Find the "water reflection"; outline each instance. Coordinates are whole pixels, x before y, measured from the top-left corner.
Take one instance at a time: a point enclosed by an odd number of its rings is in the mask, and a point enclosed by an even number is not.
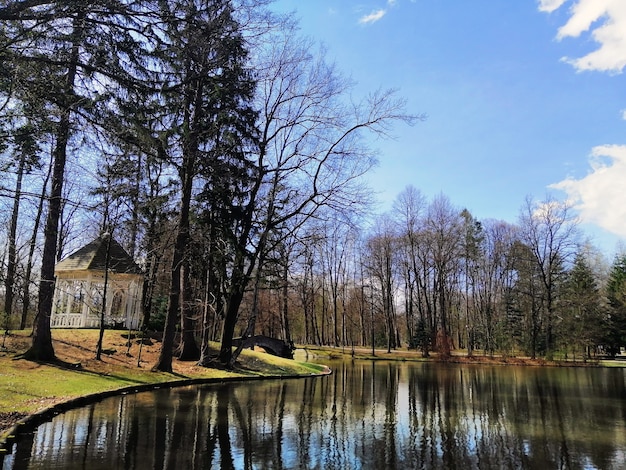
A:
[[[144,469],[220,468],[225,469],[369,469],[446,468],[617,469],[626,467],[626,373],[621,369],[530,368],[363,362],[333,364],[335,373],[327,378],[214,385],[155,391],[111,399],[59,416],[18,441],[11,454],[4,457],[3,469],[39,468]]]

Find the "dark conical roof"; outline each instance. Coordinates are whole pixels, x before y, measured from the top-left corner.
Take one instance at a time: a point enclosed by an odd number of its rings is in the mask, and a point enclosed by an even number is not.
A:
[[[91,242],[68,256],[56,264],[55,271],[79,271],[86,270],[105,271],[108,237],[102,236]],[[109,270],[116,273],[137,274],[143,273],[140,268],[118,242],[112,238],[110,239],[109,260]]]

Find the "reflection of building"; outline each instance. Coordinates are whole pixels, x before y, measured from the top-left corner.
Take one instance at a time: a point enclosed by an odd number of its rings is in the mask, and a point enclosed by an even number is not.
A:
[[[108,273],[106,289],[106,306],[104,318],[106,326],[116,326],[130,328],[137,328],[141,317],[140,311],[143,276],[141,270],[119,243],[105,235],[93,241],[70,255],[58,263],[55,268],[56,281],[51,326],[55,328],[94,328],[99,327],[105,289],[105,268],[107,264],[107,247],[108,249]]]

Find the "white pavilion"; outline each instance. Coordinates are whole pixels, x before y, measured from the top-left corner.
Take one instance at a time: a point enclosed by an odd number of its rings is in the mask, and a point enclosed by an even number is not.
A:
[[[108,247],[108,261],[106,293],[106,305],[104,315],[105,326],[138,329],[141,318],[141,300],[143,281],[143,274],[140,268],[117,241],[105,234],[60,261],[55,268],[56,281],[51,320],[51,328],[98,328],[100,324],[105,290],[105,269],[107,265],[107,245]]]

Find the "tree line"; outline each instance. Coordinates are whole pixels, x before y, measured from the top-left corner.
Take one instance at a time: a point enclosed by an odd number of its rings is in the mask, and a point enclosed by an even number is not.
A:
[[[412,124],[423,116],[408,114],[393,90],[379,90],[355,101],[353,83],[325,58],[324,49],[298,34],[295,18],[272,13],[267,0],[110,0],[84,1],[16,0],[0,5],[0,132],[2,212],[8,223],[0,228],[3,240],[4,321],[6,329],[33,323],[33,343],[25,357],[54,360],[50,327],[55,263],[89,235],[111,233],[144,268],[143,326],[164,332],[157,370],[170,371],[174,355],[208,365],[213,359],[210,341],[220,341],[219,362],[232,367],[241,349],[233,349],[232,337],[262,333],[299,343],[397,348],[405,345],[446,355],[453,348],[549,356],[558,351],[587,356],[595,352],[615,353],[624,342],[624,286],[626,259],[617,257],[609,274],[603,276],[577,233],[571,209],[555,201],[526,202],[517,225],[491,220],[479,221],[441,195],[429,201],[415,188],[404,189],[390,212],[366,223],[373,198],[360,179],[376,162],[372,139],[386,137],[396,122]]]
[[[524,354],[533,358],[561,356],[586,359],[595,354],[616,355],[626,342],[626,320],[623,295],[624,255],[617,256],[608,268],[601,254],[583,239],[571,207],[550,197],[540,202],[529,198],[523,204],[516,224],[493,220],[478,220],[466,209],[459,210],[442,194],[429,201],[415,188],[408,187],[397,198],[393,211],[382,219],[366,242],[367,263],[364,270],[375,283],[380,294],[378,307],[383,316],[388,349],[401,343],[393,335],[428,355],[431,349],[445,355],[453,348],[466,349],[468,356],[478,349],[487,354]],[[403,327],[394,327],[392,321],[404,316]],[[389,299],[395,298],[403,301],[394,305]]]
[[[616,356],[626,344],[626,253],[617,255],[610,265],[599,251],[584,239],[573,210],[568,204],[549,197],[540,202],[529,197],[523,204],[516,224],[492,219],[478,220],[466,209],[457,208],[444,194],[428,199],[416,188],[409,186],[398,195],[391,211],[374,217],[367,228],[344,221],[340,224],[323,222],[309,225],[303,235],[278,254],[284,266],[265,274],[261,297],[249,297],[248,310],[260,310],[257,322],[264,334],[285,336],[299,343],[340,347],[413,348],[428,356],[434,351],[441,356],[449,355],[453,349],[463,349],[470,355],[476,353],[584,360],[599,356]]]

